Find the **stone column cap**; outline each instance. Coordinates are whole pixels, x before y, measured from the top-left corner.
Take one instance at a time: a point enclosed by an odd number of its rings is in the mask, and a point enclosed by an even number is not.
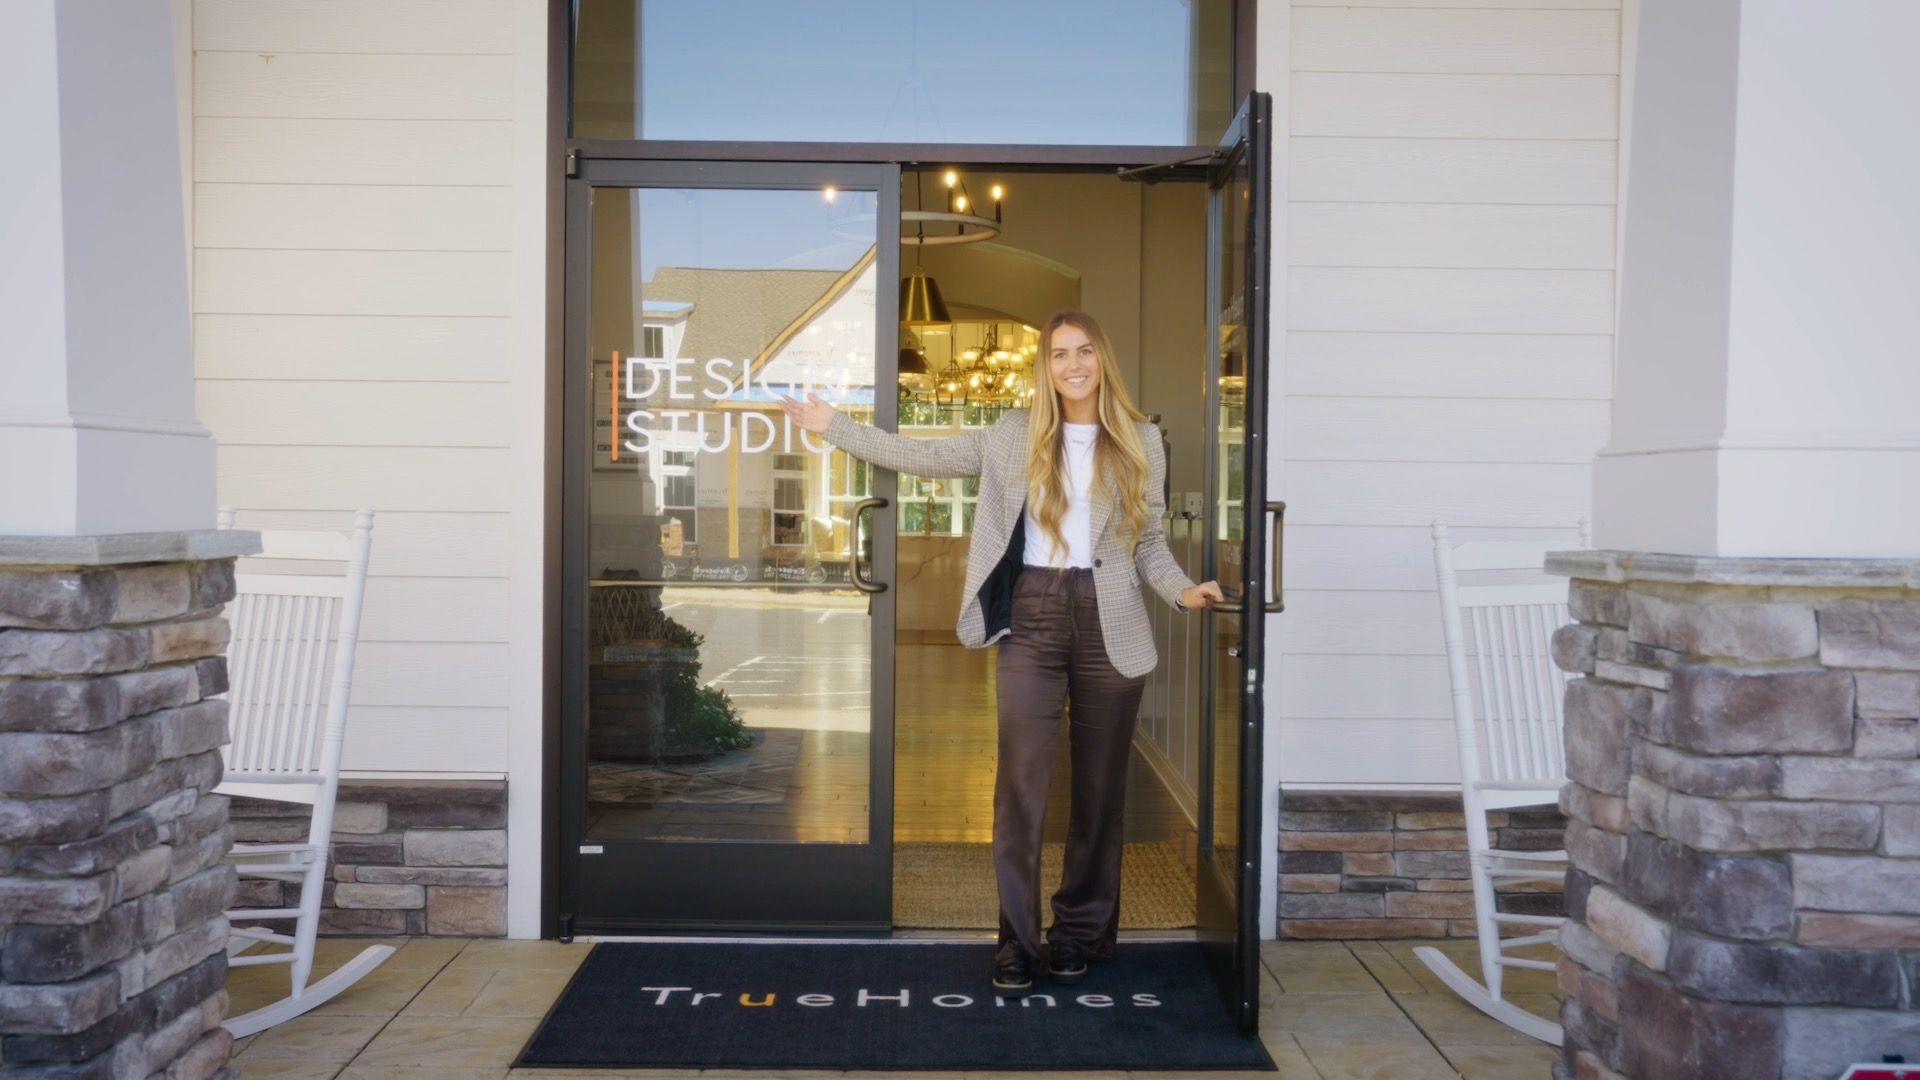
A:
[[[1573,578],[1614,582],[1647,581],[1725,585],[1835,587],[1920,588],[1920,559],[1879,558],[1733,557],[1599,549],[1576,549],[1546,553],[1544,572]]]
[[[25,566],[45,568],[163,562],[204,561],[257,554],[262,551],[261,533],[248,530],[208,529],[202,530],[69,536],[38,536],[0,535],[0,567]]]

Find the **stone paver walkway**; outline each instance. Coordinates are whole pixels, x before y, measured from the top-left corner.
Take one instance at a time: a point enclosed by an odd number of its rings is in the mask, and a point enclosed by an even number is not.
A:
[[[1126,1080],[1125,1072],[937,1072],[805,1070],[509,1070],[510,1062],[587,951],[587,944],[485,939],[391,939],[400,951],[369,977],[317,1011],[236,1043],[234,1060],[246,1080],[564,1080],[682,1077],[862,1077],[909,1080],[913,1077]],[[1418,942],[1263,942],[1262,1033],[1279,1072],[1139,1072],[1140,1080],[1350,1080],[1420,1080],[1461,1077],[1471,1080],[1546,1080],[1557,1051],[1485,1018],[1445,989],[1411,954]],[[251,1009],[284,993],[284,969],[273,965],[234,969],[228,984],[234,1013]],[[1558,1013],[1552,973],[1514,972],[1509,975],[1512,1000],[1546,1016]],[[316,978],[368,944],[371,939],[333,938],[319,943]],[[1436,943],[1472,970],[1472,942],[1456,940]]]

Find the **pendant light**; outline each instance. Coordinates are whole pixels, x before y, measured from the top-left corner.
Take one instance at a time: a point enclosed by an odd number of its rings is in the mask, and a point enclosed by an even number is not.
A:
[[[900,282],[900,308],[902,325],[925,329],[942,330],[949,328],[952,321],[937,283],[917,264],[911,274]]]
[[[925,375],[930,372],[924,350],[912,332],[903,325],[900,331],[900,337],[898,359],[898,374],[903,375]]]
[[[940,292],[937,282],[926,273],[920,264],[920,253],[924,246],[923,242],[915,245],[916,262],[911,274],[900,282],[900,325],[941,331],[950,328],[952,320]],[[921,204],[920,174],[915,172],[916,208]],[[924,241],[924,226],[916,225],[917,235]]]

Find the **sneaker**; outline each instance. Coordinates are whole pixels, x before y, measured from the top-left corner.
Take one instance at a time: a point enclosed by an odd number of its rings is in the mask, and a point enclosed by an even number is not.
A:
[[[1084,945],[1072,939],[1062,938],[1051,943],[1049,973],[1053,981],[1066,984],[1077,983],[1087,975],[1090,952]]]
[[[991,983],[996,994],[1008,998],[1022,997],[1032,990],[1033,982],[1033,964],[1024,952],[1016,948],[1005,951],[996,956]]]

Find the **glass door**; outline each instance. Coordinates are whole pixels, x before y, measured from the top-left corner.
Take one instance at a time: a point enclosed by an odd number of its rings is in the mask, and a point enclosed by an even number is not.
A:
[[[1207,450],[1204,471],[1210,506],[1205,533],[1204,575],[1219,581],[1228,599],[1205,614],[1198,866],[1196,876],[1196,926],[1222,998],[1246,1032],[1256,1031],[1258,1015],[1258,904],[1262,742],[1263,612],[1279,612],[1279,527],[1283,504],[1265,502],[1269,198],[1271,185],[1271,97],[1255,92],[1242,104],[1209,171],[1208,306]],[[1274,533],[1273,575],[1262,572],[1270,519]]]
[[[814,392],[863,422],[896,427],[899,172],[897,166],[585,161],[567,183],[563,670],[560,815],[561,934],[653,928],[732,930],[889,929],[892,787],[893,481],[786,420],[777,399]]]

